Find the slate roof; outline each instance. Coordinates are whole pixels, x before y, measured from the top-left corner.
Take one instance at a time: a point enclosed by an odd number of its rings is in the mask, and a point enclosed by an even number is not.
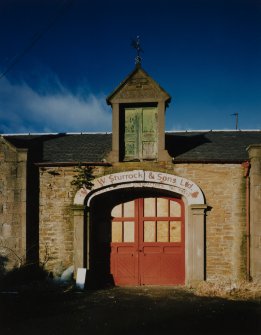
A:
[[[39,163],[50,162],[101,162],[111,149],[111,134],[102,133],[84,134],[68,134],[60,133],[62,134],[50,135],[46,134],[40,135],[17,135],[3,136],[6,139],[18,148],[28,148],[28,150],[34,157],[34,161]]]
[[[189,163],[191,162],[206,163],[210,162],[225,163],[239,163],[248,159],[248,155],[246,149],[250,144],[261,144],[261,131],[196,131],[194,132],[180,132],[166,133],[166,147],[171,157],[174,157],[174,162],[178,163],[185,162]],[[111,133],[91,133],[89,134],[58,134],[50,135],[46,134],[36,135],[3,135],[5,139],[14,145],[19,148],[28,148],[28,155],[31,160],[38,163],[81,162],[102,162],[111,149]]]
[[[166,148],[171,156],[174,157],[174,162],[242,162],[248,159],[247,147],[251,144],[261,144],[261,131],[216,131],[198,132],[166,133]]]
[[[101,162],[111,149],[111,134],[84,134],[80,135],[67,135],[56,138],[48,141],[44,143],[43,160],[46,161],[61,161],[65,162],[78,161],[85,162],[83,161],[94,162]]]

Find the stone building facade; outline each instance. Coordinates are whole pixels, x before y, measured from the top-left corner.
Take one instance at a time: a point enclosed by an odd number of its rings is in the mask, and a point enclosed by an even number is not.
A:
[[[22,263],[22,258],[26,251],[26,189],[27,171],[26,167],[27,161],[27,149],[18,149],[2,138],[0,138],[0,247],[2,260],[3,264],[8,263],[9,267]]]
[[[78,268],[87,268],[87,280],[103,283],[110,281],[117,285],[133,285],[154,284],[158,285],[191,284],[203,280],[259,278],[261,273],[260,255],[261,249],[260,199],[261,179],[261,131],[225,131],[164,133],[165,110],[170,102],[170,97],[139,65],[113,92],[106,101],[112,106],[112,134],[98,134],[16,135],[2,136],[0,144],[0,200],[0,234],[2,255],[11,256],[8,247],[21,257],[46,263],[46,268],[58,276],[69,266],[74,265],[75,273]],[[71,184],[76,175],[75,169],[79,164],[83,167],[91,166],[94,179],[92,189],[78,188]]]

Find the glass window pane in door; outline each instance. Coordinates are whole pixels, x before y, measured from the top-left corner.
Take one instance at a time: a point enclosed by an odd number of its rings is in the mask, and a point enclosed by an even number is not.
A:
[[[144,221],[144,242],[155,242],[155,226],[156,222],[154,221]]]
[[[114,217],[122,217],[122,204],[120,204],[116,206],[112,209],[111,216]]]
[[[157,242],[168,242],[168,230],[169,222],[167,221],[158,221],[157,224]]]
[[[179,203],[175,201],[170,201],[170,216],[175,217],[180,217],[181,215],[181,207]]]
[[[132,221],[125,221],[124,224],[124,242],[134,242],[134,222]]]
[[[144,217],[155,217],[156,215],[155,198],[144,198]]]
[[[113,221],[112,224],[112,242],[122,242],[122,222]]]
[[[161,198],[157,198],[157,216],[160,217],[168,217],[169,213],[168,214],[169,204],[169,200],[167,199]]]
[[[181,242],[181,222],[179,221],[170,221],[170,242]]]
[[[134,217],[134,201],[130,201],[128,202],[127,202],[123,204],[124,208],[124,217]]]

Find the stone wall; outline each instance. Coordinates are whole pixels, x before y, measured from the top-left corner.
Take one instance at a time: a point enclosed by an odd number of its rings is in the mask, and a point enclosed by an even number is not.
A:
[[[225,277],[233,279],[245,277],[245,185],[243,169],[239,164],[181,164],[174,167],[174,173],[185,177],[194,181],[202,190],[205,196],[208,207],[206,218],[206,269],[207,279],[213,279],[217,277]]]
[[[5,258],[7,261],[7,268],[17,265],[22,261],[24,261],[26,256],[26,174],[27,152],[25,149],[17,149],[0,137],[0,256],[3,257],[1,261],[5,263]]]
[[[251,248],[250,252],[251,262],[250,261],[251,267],[250,271],[251,277],[255,280],[261,280],[261,208],[261,148],[261,144],[256,145],[251,145],[248,149],[250,160],[251,167],[250,174],[250,194],[251,198],[250,207],[250,231],[251,237],[250,242]]]
[[[205,196],[208,207],[206,218],[206,269],[207,279],[224,278],[242,278],[245,274],[245,188],[244,171],[240,164],[162,164],[150,162],[142,163],[115,163],[112,167],[100,168],[95,171],[96,176],[128,170],[141,169],[159,171],[175,174],[189,179],[196,183],[202,190]],[[71,183],[74,173],[73,168],[60,167],[58,168],[41,168],[40,175],[40,257],[44,260],[46,250],[50,258],[47,264],[48,268],[57,274],[73,263],[73,217],[72,208],[73,200],[76,190],[72,188]]]
[[[40,215],[39,233],[40,237],[39,241],[40,253],[40,262],[46,263],[46,268],[54,273],[54,275],[58,275],[69,266],[73,264],[74,239],[73,214],[72,208],[73,200],[76,190],[71,184],[73,177],[76,173],[73,167],[44,167],[40,169]]]
[[[67,267],[73,263],[73,223],[71,209],[70,209],[74,193],[71,184],[74,172],[72,168],[40,168],[40,221],[39,232],[40,238],[39,242],[40,246],[40,261],[47,264],[45,266],[55,274],[59,274]]]

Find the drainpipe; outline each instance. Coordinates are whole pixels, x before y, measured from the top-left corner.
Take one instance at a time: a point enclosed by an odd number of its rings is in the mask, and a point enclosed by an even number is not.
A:
[[[246,277],[249,282],[250,278],[250,180],[249,176],[250,168],[251,166],[249,161],[246,161],[242,163],[242,167],[244,168],[244,176],[246,180],[246,253],[247,251],[246,260]]]

